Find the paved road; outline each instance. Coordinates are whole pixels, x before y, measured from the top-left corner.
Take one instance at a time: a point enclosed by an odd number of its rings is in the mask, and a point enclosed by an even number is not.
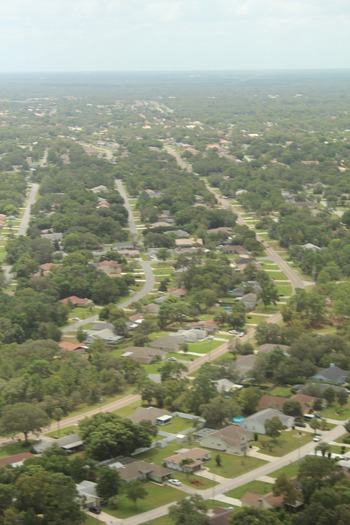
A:
[[[29,223],[31,212],[31,206],[35,203],[37,196],[37,195],[39,188],[39,184],[35,183],[34,182],[31,186],[30,192],[27,200],[25,205],[25,209],[23,214],[21,223],[19,227],[17,235],[26,235]]]

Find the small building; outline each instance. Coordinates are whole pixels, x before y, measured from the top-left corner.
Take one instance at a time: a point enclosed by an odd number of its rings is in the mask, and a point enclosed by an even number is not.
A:
[[[156,407],[148,406],[150,407],[137,407],[134,411],[128,418],[134,423],[138,423],[143,420],[147,420],[152,422],[153,424],[157,424],[158,419],[164,416],[171,418],[170,413],[164,409],[160,409]]]
[[[62,437],[56,440],[55,439],[54,445],[55,444],[62,449],[70,452],[77,451],[83,447],[83,442],[79,434],[75,433],[74,434],[70,434]]]
[[[211,456],[209,452],[203,449],[197,448],[191,449],[184,449],[180,450],[175,454],[164,459],[164,466],[178,471],[185,472],[187,471],[194,472],[201,469],[205,461],[209,460]],[[189,460],[192,462],[185,465],[184,466],[182,462],[185,460]]]
[[[240,300],[244,305],[247,311],[248,310],[253,310],[256,308],[258,301],[258,297],[256,293],[251,292],[242,296]]]
[[[155,362],[159,360],[159,361],[164,360],[166,356],[166,352],[160,349],[153,348],[147,347],[127,347],[124,351],[121,357],[128,357],[135,360],[141,364],[150,364]]]
[[[320,381],[342,384],[346,383],[350,373],[346,370],[344,370],[337,366],[332,363],[328,368],[321,369],[318,373],[313,376],[312,375],[312,379]]]
[[[246,430],[256,433],[265,435],[266,433],[265,425],[266,421],[274,417],[278,417],[282,424],[286,428],[291,428],[295,422],[295,418],[291,416],[288,416],[277,410],[273,409],[267,409],[258,412],[244,419],[239,425]]]
[[[91,300],[92,299],[85,298],[81,298],[77,296],[70,296],[61,300],[60,302],[68,306],[75,307],[87,307],[93,304]]]
[[[156,418],[156,424],[160,426],[164,426],[172,422],[172,416],[170,415],[163,415]]]
[[[116,335],[113,331],[113,330],[108,329],[104,329],[102,330],[95,331],[91,330],[87,331],[87,335],[86,344],[90,344],[96,340],[101,340],[107,344],[108,345],[115,345],[119,343],[124,339],[123,336]]]
[[[248,431],[237,425],[229,425],[205,436],[200,439],[200,444],[204,447],[223,452],[239,455],[245,455],[249,449],[249,442],[254,439],[253,433]]]
[[[58,343],[58,344],[61,350],[67,351],[68,352],[72,352],[78,355],[80,355],[84,353],[88,348],[87,346],[81,343],[75,343],[68,341],[62,341]]]
[[[149,343],[149,347],[160,349],[165,351],[166,352],[176,352],[178,351],[181,344],[185,342],[185,338],[182,336],[172,336],[168,335],[157,339]]]
[[[173,473],[171,469],[142,461],[135,461],[130,463],[120,466],[117,470],[120,476],[121,480],[127,483],[135,480],[146,481],[150,480],[158,483],[162,483],[171,477]]]
[[[79,495],[83,501],[83,507],[88,507],[93,505],[99,507],[100,505],[101,498],[98,497],[96,491],[97,483],[85,480],[80,483],[76,485],[77,491]]]
[[[236,390],[239,390],[243,388],[243,385],[240,385],[233,382],[225,378],[218,380],[215,382],[218,393],[223,394],[227,394],[231,393]]]

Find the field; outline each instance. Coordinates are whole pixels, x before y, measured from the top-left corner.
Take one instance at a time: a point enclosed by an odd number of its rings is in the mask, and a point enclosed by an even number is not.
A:
[[[256,442],[252,442],[252,444],[259,447],[261,452],[269,455],[278,457],[287,454],[292,451],[295,450],[311,441],[313,436],[312,433],[304,433],[298,430],[294,430],[290,431],[286,431],[282,432],[280,437],[276,441],[269,438],[267,436],[258,438],[260,440]]]
[[[272,489],[272,484],[260,481],[253,481],[238,488],[228,492],[224,495],[234,498],[239,499],[243,496],[248,492],[255,492],[262,495],[269,493]]]

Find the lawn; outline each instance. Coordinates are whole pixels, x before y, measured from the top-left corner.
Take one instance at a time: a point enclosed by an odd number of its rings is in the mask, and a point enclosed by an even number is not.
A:
[[[191,428],[193,425],[193,421],[178,417],[174,417],[171,422],[171,423],[164,426],[165,427],[160,427],[160,429],[170,433],[177,434],[181,433],[182,432],[186,429]]]
[[[6,458],[13,455],[19,454],[30,451],[30,447],[24,447],[23,445],[23,441],[19,441],[21,442],[16,442],[0,446],[0,458]],[[34,440],[29,442],[34,443]]]
[[[349,419],[350,417],[350,405],[348,401],[347,405],[346,405],[342,407],[337,403],[322,410],[320,413],[323,418],[326,418],[338,420],[342,420]]]
[[[44,435],[55,438],[57,438],[61,437],[78,432],[78,425],[74,425],[60,429],[58,430],[56,422],[52,424],[55,426],[55,430],[49,432]]]
[[[277,313],[280,309],[278,305],[271,305],[266,307],[262,304],[261,304],[257,306],[253,313],[272,314],[270,315]]]
[[[198,353],[205,354],[215,349],[219,346],[223,344],[223,342],[221,341],[217,341],[209,339],[205,339],[205,340],[194,343],[192,343],[188,344],[188,351],[190,352],[194,352]]]
[[[290,284],[286,283],[282,283],[276,282],[275,284],[277,288],[279,294],[283,294],[286,298],[287,297],[292,295],[292,287]],[[283,300],[284,298],[285,297],[280,297],[280,300]]]
[[[287,398],[291,396],[291,391],[290,387],[285,387],[280,386],[273,388],[269,393],[270,395],[277,396],[285,397]]]
[[[74,317],[77,317],[82,320],[97,314],[99,309],[95,307],[89,308],[90,307],[86,308],[77,307],[71,309],[69,315],[70,319]],[[76,321],[71,321],[74,322]]]
[[[138,500],[136,505],[125,496],[122,493],[119,498],[119,508],[115,510],[107,506],[102,508],[104,511],[119,519],[125,519],[135,515],[153,510],[155,507],[159,507],[179,500],[185,497],[185,493],[173,487],[159,485],[151,482],[144,483],[144,488],[147,490],[148,494],[144,500]]]
[[[133,412],[137,407],[141,406],[141,402],[135,402],[133,403],[128,405],[118,409],[119,410],[115,410],[113,413],[121,417],[126,417],[133,413]]]
[[[221,467],[218,467],[214,458],[216,454],[214,453],[212,458],[208,461],[205,462],[205,466],[213,473],[221,476],[229,478],[233,478],[262,466],[265,462],[259,459],[250,457],[238,456],[224,453],[220,453],[222,463]]]
[[[302,460],[294,462],[288,465],[269,474],[270,477],[274,478],[278,478],[282,473],[284,474],[290,479],[296,476],[298,473],[299,468],[302,461]]]
[[[140,454],[136,457],[140,460],[143,460],[147,462],[152,462],[157,464],[161,466],[165,458],[174,454],[176,450],[182,449],[184,445],[176,442],[171,442],[166,447],[162,448],[154,448]],[[193,448],[191,445],[186,444],[186,448]]]
[[[291,431],[286,431],[282,432],[280,437],[275,441],[267,436],[260,436],[259,441],[255,442],[252,442],[252,445],[260,447],[260,452],[269,455],[279,457],[289,453],[310,442],[313,437],[313,433],[304,433],[300,430],[293,430]]]
[[[268,276],[272,279],[277,280],[284,280],[288,281],[288,279],[286,275],[282,272],[280,271],[276,271],[272,270],[274,271],[267,271]]]
[[[224,495],[234,498],[239,499],[243,496],[248,492],[255,492],[262,495],[269,493],[272,489],[273,484],[260,481],[256,480],[228,492]]]

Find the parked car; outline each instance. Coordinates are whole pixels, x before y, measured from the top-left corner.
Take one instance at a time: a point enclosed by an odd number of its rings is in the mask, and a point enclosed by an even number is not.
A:
[[[307,427],[306,423],[305,423],[302,421],[295,421],[294,426],[300,427],[304,428]]]
[[[169,357],[168,360],[169,361],[177,361],[177,358],[173,357]]]
[[[314,442],[318,442],[322,440],[322,436],[320,435],[318,435],[316,434],[313,439]]]
[[[239,332],[236,330],[229,330],[228,333],[232,335],[239,335]]]
[[[169,479],[168,482],[169,483],[176,486],[180,486],[182,485],[181,481],[180,481],[177,479]]]
[[[88,511],[89,511],[95,514],[99,514],[101,513],[101,509],[96,505],[91,505],[88,507]]]

